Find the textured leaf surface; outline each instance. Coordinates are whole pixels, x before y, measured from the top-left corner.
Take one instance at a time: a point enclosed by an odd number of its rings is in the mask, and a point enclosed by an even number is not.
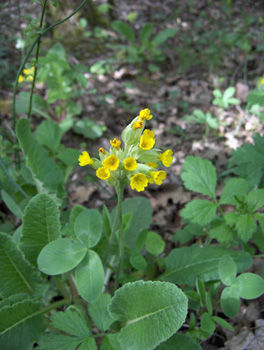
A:
[[[0,233],[0,292],[3,296],[7,297],[14,294],[22,293],[26,293],[32,295],[37,296],[41,295],[44,289],[46,288],[44,283],[41,280],[39,272],[34,269],[30,264],[24,257],[22,253],[15,243],[11,236],[4,233]]]
[[[36,350],[76,350],[77,346],[81,344],[83,340],[82,338],[72,337],[64,335],[53,333],[49,333],[43,335],[38,343],[39,345]]]
[[[201,200],[197,199],[199,200],[194,200],[188,203],[185,207],[181,212],[181,216],[185,218],[190,220],[192,223],[196,223],[201,225],[205,225],[209,223],[215,218],[217,206],[216,203],[206,200]]]
[[[51,275],[55,275],[59,274],[64,273],[71,270],[79,264],[82,260],[87,252],[87,248],[83,244],[78,241],[71,239],[67,238],[63,238],[51,242],[42,249],[38,257],[37,261],[39,269],[44,273]]]
[[[25,255],[25,256],[32,264],[37,265],[37,258],[42,248],[52,241],[60,238],[60,213],[58,207],[56,203],[51,197],[46,194],[39,194],[31,200],[26,208],[22,226],[22,235],[20,241],[21,249]]]
[[[235,196],[241,199],[247,194],[248,188],[248,184],[247,180],[240,178],[235,178],[228,181],[225,186],[219,201],[220,204],[227,204],[236,205],[237,203]]]
[[[122,349],[139,350],[137,349],[151,350],[170,337],[178,330],[185,320],[187,312],[187,298],[181,290],[173,284],[158,282],[147,282],[139,281],[134,283],[128,283],[116,291],[109,306],[110,314],[124,325],[118,336],[118,340]]]
[[[202,347],[194,342],[191,337],[190,337],[186,334],[181,334],[177,333],[165,342],[160,344],[155,350],[181,350],[202,350]]]
[[[165,259],[166,261],[166,271],[160,278],[162,280],[180,284],[186,283],[193,286],[195,285],[196,278],[199,278],[206,282],[207,281],[219,279],[218,264],[223,255],[228,255],[232,257],[237,266],[238,272],[244,271],[252,265],[252,259],[249,253],[242,251],[233,251],[219,247],[207,246],[201,247],[197,245],[193,245],[190,247],[186,247],[173,249]]]
[[[58,124],[51,120],[47,120],[49,121],[43,121],[38,127],[36,131],[35,136],[37,140],[41,145],[46,147],[55,153],[60,143],[61,138],[62,134],[61,130]]]
[[[243,214],[239,216],[236,223],[236,228],[238,232],[238,236],[242,239],[242,241],[246,243],[253,235],[257,228],[257,225],[251,214]]]
[[[101,237],[102,233],[102,227],[103,223],[101,214],[95,209],[87,209],[83,211],[77,216],[77,217],[74,223],[74,230],[77,238],[83,242],[88,248],[91,248],[95,246],[99,241]]]
[[[19,206],[18,206],[14,200],[5,190],[1,190],[1,192],[2,198],[6,205],[13,214],[22,220],[23,216],[23,212]]]
[[[101,294],[99,298],[93,303],[89,304],[88,308],[90,316],[91,316],[94,323],[102,332],[106,331],[113,322],[114,321],[112,317],[110,316],[108,308],[108,304],[110,303],[111,296],[108,294]]]
[[[76,277],[77,288],[82,298],[89,302],[94,302],[101,294],[104,282],[104,271],[102,263],[100,258],[96,252],[89,250],[82,262],[77,266],[75,275]]]
[[[250,211],[253,212],[258,210],[264,206],[264,189],[257,189],[252,191],[247,195],[246,201],[248,205]]]
[[[216,174],[216,170],[210,161],[201,159],[200,157],[187,156],[185,160],[182,171],[181,177],[184,182],[185,187],[192,191],[198,192],[208,196],[215,199],[215,190],[217,178]]]
[[[30,300],[23,300],[25,301],[18,302],[12,305],[6,306],[0,309],[0,350],[16,350],[20,349],[27,350],[31,350],[34,342],[37,341],[43,331],[45,330],[46,326],[42,317],[39,312],[41,303]]]
[[[37,179],[40,190],[58,196],[58,198],[62,199],[66,197],[66,192],[64,186],[64,179],[63,175],[61,171],[55,163],[49,156],[47,151],[41,147],[32,135],[30,129],[29,125],[29,121],[25,119],[18,120],[16,132],[21,146],[26,157],[27,162],[27,166],[30,168],[34,178]]]

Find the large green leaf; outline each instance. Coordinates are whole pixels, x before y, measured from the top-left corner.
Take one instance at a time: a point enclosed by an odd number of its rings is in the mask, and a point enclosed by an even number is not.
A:
[[[237,314],[239,310],[240,306],[240,302],[239,291],[231,286],[230,287],[226,287],[223,291],[221,295],[221,306],[222,310],[226,316],[231,317],[235,317]]]
[[[61,130],[58,124],[51,120],[47,121],[43,121],[38,127],[35,133],[35,136],[38,142],[43,146],[44,146],[50,150],[51,150],[54,154],[57,149],[60,143],[62,134]]]
[[[45,329],[46,325],[41,315],[40,306],[42,305],[38,302],[29,299],[22,301],[12,304],[14,305],[7,305],[0,309],[0,350],[31,350],[34,342],[37,341],[41,334]]]
[[[216,173],[216,169],[209,160],[203,159],[199,157],[188,156],[185,160],[182,170],[181,177],[184,182],[185,187],[192,191],[198,192],[208,196],[215,199],[215,190],[217,178]]]
[[[102,263],[100,258],[96,252],[89,250],[82,262],[77,266],[76,271],[76,278],[77,288],[82,298],[89,302],[94,302],[101,294],[103,288],[104,282],[104,271]]]
[[[46,194],[39,194],[31,200],[26,208],[22,226],[22,234],[20,239],[20,243],[21,249],[25,255],[25,256],[32,264],[37,265],[37,258],[42,248],[52,241],[60,238],[60,212],[56,203],[51,197]]]
[[[223,255],[230,255],[236,263],[238,272],[242,272],[251,266],[252,262],[252,259],[249,253],[242,251],[234,251],[219,247],[211,246],[205,246],[201,247],[195,244],[190,247],[177,248],[172,250],[169,255],[165,258],[166,262],[166,270],[164,274],[160,276],[161,280],[167,281],[179,284],[187,284],[194,286],[197,277],[205,281],[216,280],[220,278],[218,269],[218,265]]]
[[[215,218],[216,214],[217,204],[207,200],[201,200],[197,199],[190,202],[189,202],[181,212],[181,216],[191,221],[191,223],[196,223],[202,225],[202,226],[208,224]]]
[[[140,40],[142,44],[147,43],[151,34],[152,34],[153,28],[153,23],[147,23],[142,29],[140,33]]]
[[[87,248],[79,241],[67,238],[62,238],[51,242],[42,249],[39,255],[37,260],[38,266],[41,271],[46,274],[53,275],[61,274],[71,270],[77,266],[83,259],[87,252]]]
[[[181,334],[177,333],[165,342],[160,344],[155,350],[179,350],[202,350],[202,347],[194,342],[193,339],[186,334]]]
[[[153,45],[158,46],[166,42],[169,38],[173,37],[178,33],[178,29],[174,28],[168,28],[158,33],[151,41]]]
[[[253,299],[257,298],[263,294],[264,294],[264,279],[260,276],[256,274],[252,273],[244,273],[240,275],[236,278],[236,279],[232,285],[232,288],[237,290],[239,294],[240,297],[244,299]]]
[[[0,233],[0,293],[5,297],[15,294],[21,293],[25,293],[36,296],[40,296],[45,289],[46,289],[46,285],[42,281],[39,272],[33,268],[30,264],[26,259],[12,238],[12,237],[4,233]]]
[[[238,234],[238,235],[242,240],[242,241],[246,243],[253,235],[253,234],[257,229],[257,225],[252,215],[250,214],[242,214],[237,218],[236,227]]]
[[[51,323],[54,328],[67,333],[73,336],[82,337],[86,337],[91,335],[91,332],[87,324],[87,319],[83,313],[75,306],[69,306],[65,312],[60,311],[51,316]]]
[[[1,190],[1,192],[2,198],[6,205],[13,214],[22,220],[23,216],[23,212],[22,210],[14,200],[5,190]]]
[[[264,206],[264,189],[255,189],[249,193],[246,199],[246,201],[248,205],[248,209],[252,212],[254,212],[258,210]]]
[[[139,282],[128,283],[116,291],[114,296],[111,301],[109,308],[110,314],[116,319],[120,321],[123,326],[118,336],[118,340],[122,349],[139,350],[137,349],[151,350],[170,337],[178,330],[185,320],[187,313],[187,298],[183,292],[177,287],[170,283],[137,281]]]
[[[74,223],[74,230],[77,238],[83,242],[88,248],[91,248],[95,246],[100,240],[102,233],[102,229],[103,223],[101,214],[95,209],[85,209],[87,210],[81,212],[77,217]]]
[[[110,315],[109,313],[108,306],[109,303],[111,298],[110,294],[101,294],[99,298],[94,302],[89,304],[88,308],[89,312],[90,315],[94,323],[102,332],[106,331],[113,322],[114,320]]]
[[[220,204],[228,204],[237,205],[237,201],[235,198],[235,196],[241,199],[247,194],[248,190],[248,184],[247,180],[240,178],[233,178],[228,181],[225,186],[219,201]]]
[[[74,337],[72,337],[60,334],[54,333],[48,333],[43,335],[38,343],[39,345],[36,350],[76,350],[77,346],[81,344],[83,340],[82,338]]]
[[[112,28],[117,32],[122,35],[129,41],[132,43],[135,41],[135,35],[132,29],[129,25],[122,21],[118,20],[112,22]]]
[[[17,136],[26,158],[27,165],[30,169],[32,173],[39,191],[48,193],[53,195],[61,200],[66,197],[66,192],[64,186],[64,179],[63,175],[61,171],[55,163],[49,156],[48,152],[42,148],[32,135],[29,125],[29,121],[25,119],[22,119],[18,121],[16,130]]]

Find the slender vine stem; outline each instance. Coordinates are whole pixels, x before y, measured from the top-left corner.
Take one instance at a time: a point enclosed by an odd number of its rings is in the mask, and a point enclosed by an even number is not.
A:
[[[38,64],[39,51],[41,39],[40,35],[38,38],[36,51],[35,60],[35,67],[32,84],[31,87],[29,102],[28,117],[29,120],[31,113],[32,109],[32,105],[33,95],[35,84],[37,74]],[[39,27],[41,31],[42,30],[43,24],[44,14],[46,9],[47,1],[48,0],[44,0],[41,15]]]

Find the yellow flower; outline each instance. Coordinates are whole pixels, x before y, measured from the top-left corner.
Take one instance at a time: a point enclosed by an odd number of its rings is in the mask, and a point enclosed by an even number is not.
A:
[[[19,75],[18,82],[19,83],[21,83],[25,80],[23,76],[21,75]]]
[[[154,169],[156,169],[158,166],[158,164],[154,162],[150,162],[146,163],[146,165]]]
[[[147,187],[148,183],[147,176],[143,174],[139,173],[130,178],[130,185],[133,190],[136,189],[138,192],[143,191],[144,191],[145,187]]]
[[[146,109],[141,110],[139,114],[139,119],[144,120],[144,119],[149,120],[152,118],[152,115],[150,115],[150,110],[146,108]]]
[[[106,168],[110,170],[112,170],[112,171],[117,169],[119,165],[119,159],[118,157],[114,155],[111,155],[107,157],[102,163],[102,165]]]
[[[143,134],[140,138],[140,145],[139,145],[141,149],[145,150],[149,150],[153,147],[155,143],[155,139],[146,135]]]
[[[166,172],[164,171],[160,171],[156,172],[150,172],[151,174],[151,176],[157,185],[161,185],[162,183],[162,179],[163,181],[166,177]]]
[[[260,81],[260,84],[263,85],[264,83],[264,79],[263,77]]]
[[[135,121],[133,125],[133,130],[139,129],[143,127],[143,123],[140,119],[139,121]]]
[[[96,173],[97,177],[103,180],[105,180],[109,178],[110,176],[110,171],[107,169],[103,167],[101,167],[97,169]]]
[[[114,140],[110,140],[111,145],[117,150],[119,150],[121,143],[121,141],[116,139],[116,137]]]
[[[104,154],[106,153],[103,147],[99,148],[98,152]]]
[[[23,72],[25,75],[33,75],[35,70],[35,69],[36,68],[32,67],[29,69],[24,69]]]
[[[126,170],[133,171],[138,167],[138,165],[134,157],[128,157],[130,158],[126,158],[124,161],[124,166]]]
[[[172,155],[173,153],[171,149],[170,149],[168,150],[167,150],[162,154],[159,155],[159,158],[162,162],[165,167],[170,167],[171,163],[172,165],[173,159]]]
[[[89,152],[84,151],[83,150],[82,155],[80,155],[78,159],[80,167],[81,166],[91,165],[93,164],[93,160],[90,157],[88,153]]]
[[[143,135],[144,135],[151,138],[155,139],[155,135],[154,132],[148,129],[145,129],[143,133]]]

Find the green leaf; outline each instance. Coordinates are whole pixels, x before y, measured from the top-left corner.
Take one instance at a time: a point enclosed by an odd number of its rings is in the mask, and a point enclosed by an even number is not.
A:
[[[262,213],[263,217],[261,218],[262,222],[261,227],[258,227],[257,231],[254,234],[253,238],[255,243],[261,252],[264,253],[264,234],[263,230],[264,220],[264,213]],[[256,218],[259,220],[259,217]],[[258,215],[260,215],[259,213]]]
[[[43,335],[38,343],[38,345],[37,350],[76,350],[77,346],[81,344],[83,340],[82,338],[72,337],[64,335],[53,333],[47,333]]]
[[[147,265],[147,264],[146,260],[142,257],[142,255],[138,253],[135,253],[131,255],[129,261],[132,266],[136,269],[140,271],[144,271]]]
[[[262,91],[252,91],[248,94],[247,98],[247,102],[251,104],[249,105],[259,104],[260,106],[264,106],[264,92]]]
[[[78,162],[78,157],[80,154],[80,152],[76,149],[71,148],[67,148],[63,146],[59,148],[59,152],[56,156],[56,158],[69,167],[73,167],[77,166]]]
[[[206,297],[206,292],[205,285],[203,281],[201,279],[197,278],[196,281],[196,286],[197,292],[200,297],[202,302],[204,302]]]
[[[85,74],[79,73],[76,76],[76,78],[80,85],[85,89],[86,89],[88,81],[88,79],[83,75]]]
[[[206,332],[210,334],[214,334],[213,333],[215,329],[215,324],[212,318],[209,314],[210,313],[204,312],[201,318],[201,329]]]
[[[34,342],[38,340],[41,334],[45,329],[46,325],[41,315],[40,309],[41,303],[34,301],[28,299],[14,304],[5,306],[0,309],[0,350],[16,350],[20,349],[27,350],[31,350]]]
[[[86,255],[82,262],[77,266],[75,275],[76,279],[77,288],[79,292],[83,299],[91,303],[95,301],[96,299],[100,297],[103,288],[104,282],[104,271],[102,263],[100,258],[96,252],[89,250]]]
[[[76,219],[80,213],[86,210],[87,209],[83,206],[78,204],[74,206],[71,211],[69,221],[70,223],[74,224],[74,223]]]
[[[102,233],[102,229],[103,223],[101,214],[95,209],[86,209],[79,214],[76,219],[74,223],[74,231],[77,238],[81,241],[89,248],[94,247],[100,240]]]
[[[64,273],[71,270],[79,264],[83,259],[87,252],[87,248],[79,241],[67,238],[62,238],[51,242],[42,249],[39,255],[37,260],[38,266],[41,271],[46,274],[52,275],[56,275]]]
[[[88,309],[90,315],[96,327],[100,329],[100,331],[105,332],[113,322],[114,320],[110,315],[108,308],[109,302],[110,304],[111,296],[108,294],[101,294],[99,298],[94,302],[89,304]]]
[[[185,160],[182,171],[181,177],[184,182],[185,187],[192,191],[198,192],[208,196],[215,199],[215,190],[217,178],[216,173],[216,169],[209,160],[203,159],[199,157],[188,156]]]
[[[113,21],[111,25],[114,30],[125,37],[126,39],[132,43],[134,43],[135,39],[135,35],[132,29],[129,25],[122,21],[118,20],[114,21]]]
[[[151,43],[156,46],[158,46],[164,43],[170,38],[174,37],[178,32],[178,29],[172,28],[168,28],[160,32],[152,39]]]
[[[191,240],[193,237],[197,236],[201,236],[206,235],[206,233],[202,228],[200,225],[196,224],[186,224],[183,229],[177,231],[173,237],[173,239],[172,240],[177,242],[177,240],[180,244],[184,244]]]
[[[237,205],[237,201],[235,198],[235,196],[241,199],[247,194],[248,190],[248,184],[247,180],[240,178],[234,178],[229,180],[226,184],[219,201],[220,204],[226,204]]]
[[[187,334],[183,334],[177,333],[174,335],[166,341],[160,344],[155,350],[202,350],[202,347],[194,342],[194,340]]]
[[[239,216],[236,223],[236,228],[238,232],[238,236],[242,239],[242,241],[246,243],[251,237],[252,239],[253,234],[256,230],[257,229],[257,225],[251,214],[243,214]]]
[[[109,333],[111,334],[107,334],[106,337],[105,336],[101,347],[100,350],[122,350],[119,343],[117,339],[118,335],[118,333],[113,334]]]
[[[23,216],[23,212],[19,206],[18,206],[14,200],[5,190],[1,190],[1,194],[2,198],[6,205],[9,209],[14,215],[22,220]]]
[[[86,138],[90,139],[95,140],[103,135],[103,133],[106,129],[106,127],[104,126],[102,126],[96,122],[92,120],[87,118],[82,118],[84,119],[79,120],[74,124],[73,128],[76,133],[79,134],[83,135]]]
[[[224,314],[229,317],[235,317],[239,311],[240,305],[240,299],[238,291],[230,286],[231,287],[226,287],[223,291],[221,295],[221,308]]]
[[[62,133],[60,128],[58,124],[51,120],[47,120],[49,121],[43,121],[38,127],[35,133],[36,140],[38,141],[41,146],[44,146],[50,150],[54,153],[56,153],[55,152],[59,146],[61,139]]]
[[[160,276],[161,280],[179,284],[188,284],[191,286],[195,285],[196,278],[200,278],[205,282],[212,280],[216,280],[220,278],[218,268],[219,263],[222,256],[227,255],[231,256],[234,260],[237,266],[238,272],[244,271],[252,265],[252,259],[249,253],[242,251],[235,251],[213,246],[207,246],[201,247],[195,244],[190,247],[186,247],[173,249],[165,259],[166,261],[166,272]]]
[[[122,349],[139,350],[137,349],[151,350],[170,337],[178,330],[185,320],[187,313],[187,298],[181,290],[174,285],[169,283],[137,281],[133,283],[127,283],[115,292],[115,294],[110,303],[109,308],[110,313],[113,317],[121,322],[123,326],[118,336],[118,340]]]
[[[211,224],[211,226],[209,230],[209,234],[211,238],[213,238],[217,239],[218,242],[222,243],[229,242],[232,238],[234,234],[234,232],[229,225],[225,224],[226,223],[221,220],[217,220]]]
[[[140,40],[143,45],[146,42],[148,42],[150,36],[151,36],[153,29],[153,23],[147,23],[142,29],[140,33]]]
[[[228,87],[225,91],[223,95],[223,99],[224,101],[228,101],[235,93],[235,88],[233,87]]]
[[[66,192],[64,186],[64,179],[63,175],[61,171],[55,163],[49,156],[47,151],[41,147],[37,141],[34,138],[31,133],[29,125],[29,121],[25,119],[20,119],[17,124],[16,133],[26,158],[27,164],[31,171],[37,185],[39,191],[46,192],[53,195],[55,198],[57,197],[61,200],[66,197]]]
[[[185,207],[181,212],[181,216],[185,218],[185,219],[189,219],[192,223],[196,223],[201,225],[205,225],[210,223],[215,217],[216,214],[217,204],[207,200],[201,200],[197,199],[199,200],[194,200],[188,203]]]
[[[252,273],[244,273],[240,275],[236,278],[236,279],[232,286],[232,287],[237,289],[240,297],[244,299],[253,299],[257,298],[263,294],[264,294],[264,279],[260,276],[256,274]]]
[[[222,282],[224,284],[227,286],[228,286],[232,285],[235,280],[237,272],[237,267],[233,259],[228,255],[223,255],[219,262],[219,275]]]
[[[98,350],[94,337],[90,337],[88,338],[82,342],[82,343],[78,348],[78,350],[88,350],[86,349],[93,350]]]
[[[228,322],[221,318],[217,316],[213,316],[212,319],[221,326],[233,332],[234,332],[234,330],[233,326],[228,323]]]
[[[165,248],[165,243],[161,236],[158,234],[154,232],[150,231],[151,232],[148,232],[147,238],[145,243],[146,247],[146,250],[153,255],[156,256],[160,255],[164,250]]]
[[[248,195],[245,202],[247,202],[249,211],[253,213],[254,212],[258,210],[264,206],[264,189],[258,189],[251,191]]]
[[[209,292],[206,292],[206,306],[209,314],[211,317],[213,312],[211,298]]]
[[[33,265],[37,265],[37,258],[42,248],[52,241],[60,238],[60,212],[56,203],[51,197],[46,194],[39,194],[33,197],[26,208],[22,226],[22,234],[20,240],[21,249],[25,255],[25,256]]]
[[[44,292],[46,288],[46,284],[42,283],[39,272],[33,268],[33,267],[25,258],[23,254],[15,243],[15,242],[10,235],[4,233],[0,233],[0,293],[5,297],[15,294],[21,293],[25,293],[36,296],[40,296]]]
[[[62,311],[57,312],[51,316],[51,324],[54,328],[67,333],[73,336],[82,337],[86,337],[91,335],[91,332],[87,324],[87,319],[84,313],[81,312],[77,307],[72,305],[73,306],[68,307],[66,311],[62,312]]]

